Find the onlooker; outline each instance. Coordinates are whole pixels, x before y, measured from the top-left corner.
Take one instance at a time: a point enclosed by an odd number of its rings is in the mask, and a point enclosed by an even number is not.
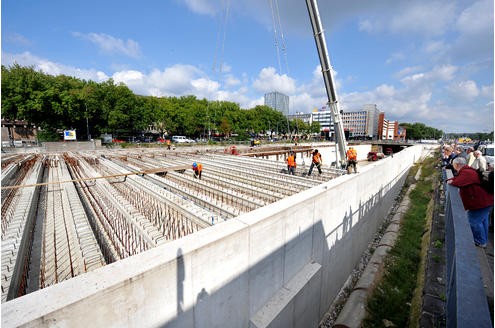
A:
[[[487,170],[487,163],[485,157],[483,156],[482,155],[481,151],[477,150],[474,153],[475,159],[472,165],[471,166],[472,168],[481,172],[483,172]]]
[[[458,173],[455,177],[448,180],[447,182],[452,185],[460,188],[460,195],[469,221],[476,246],[482,247],[486,247],[488,239],[489,219],[490,212],[493,206],[493,195],[489,195],[480,185],[480,182],[478,174],[475,169],[467,166],[465,158],[459,157],[453,160],[453,166]]]
[[[192,165],[192,168],[194,172],[194,178],[199,178],[201,181],[202,171],[202,164],[194,162]]]
[[[453,150],[452,146],[446,145],[443,150],[442,165],[444,167],[447,169],[455,170],[454,169],[452,163],[453,159],[457,158],[456,157],[456,155],[453,151]]]
[[[475,159],[474,151],[475,151],[474,147],[469,147],[467,150],[467,155],[468,153],[467,160],[467,165],[472,166],[473,163]]]
[[[466,159],[467,159],[467,155],[468,156],[463,147],[459,146],[456,147],[454,152],[455,152],[456,157],[462,157]]]
[[[291,175],[289,174],[295,175],[296,162],[295,153],[292,151],[291,151],[288,156],[286,162],[287,160],[287,164],[288,174]]]
[[[357,154],[356,150],[352,147],[349,147],[349,148],[346,153],[347,161],[347,170],[349,175],[351,172],[351,167],[353,167],[354,171],[354,173],[357,173]]]
[[[309,169],[307,176],[310,176],[312,172],[314,166],[316,166],[320,175],[321,175],[322,172],[321,169],[322,160],[321,155],[318,151],[319,150],[315,149],[312,154],[312,162]]]

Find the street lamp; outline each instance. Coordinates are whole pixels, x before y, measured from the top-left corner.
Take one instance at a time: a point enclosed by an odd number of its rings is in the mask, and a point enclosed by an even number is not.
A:
[[[87,105],[85,101],[85,107],[86,111],[85,113],[86,119],[87,135],[87,136],[88,139],[86,140],[90,141],[91,139],[91,137],[89,133],[89,127],[88,114]]]

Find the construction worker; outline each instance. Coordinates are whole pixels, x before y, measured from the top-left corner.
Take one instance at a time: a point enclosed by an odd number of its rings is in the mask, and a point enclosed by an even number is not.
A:
[[[354,172],[357,173],[357,154],[356,150],[352,147],[349,147],[349,148],[346,153],[347,161],[347,171],[349,175],[351,172],[351,165],[354,169]]]
[[[288,174],[291,175],[289,174],[295,175],[296,162],[295,153],[292,151],[291,151],[288,156],[286,162],[287,160],[287,166]]]
[[[320,175],[321,175],[322,171],[321,170],[322,161],[321,154],[317,151],[319,150],[315,149],[312,154],[312,162],[309,169],[307,176],[310,176],[312,172],[314,166],[316,166]]]
[[[194,178],[198,178],[201,179],[202,171],[202,164],[194,162],[192,165],[192,169],[194,172]]]
[[[171,140],[170,139],[166,139],[167,149],[170,150],[171,148]]]

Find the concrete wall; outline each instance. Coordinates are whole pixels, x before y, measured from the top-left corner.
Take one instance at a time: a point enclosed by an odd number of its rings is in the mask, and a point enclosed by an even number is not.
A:
[[[377,228],[385,217],[402,185],[409,168],[421,156],[421,146],[414,146],[385,159],[363,167],[359,174],[346,175],[254,211],[140,254],[11,301],[2,304],[2,327],[32,326],[83,327],[91,326],[110,327],[316,327],[350,274]]]
[[[102,144],[100,139],[95,139],[90,141],[77,141],[55,142],[42,142],[42,146],[45,150],[49,152],[72,151],[78,151],[93,150],[101,148]]]

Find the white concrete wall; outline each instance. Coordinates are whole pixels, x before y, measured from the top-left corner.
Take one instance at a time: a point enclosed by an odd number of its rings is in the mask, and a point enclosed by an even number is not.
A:
[[[2,304],[2,327],[32,326],[41,327],[55,326],[60,327],[257,327],[315,327],[337,294],[393,203],[409,168],[421,155],[421,146],[414,146],[385,159],[363,167],[359,174],[346,175],[236,218],[113,264]]]

